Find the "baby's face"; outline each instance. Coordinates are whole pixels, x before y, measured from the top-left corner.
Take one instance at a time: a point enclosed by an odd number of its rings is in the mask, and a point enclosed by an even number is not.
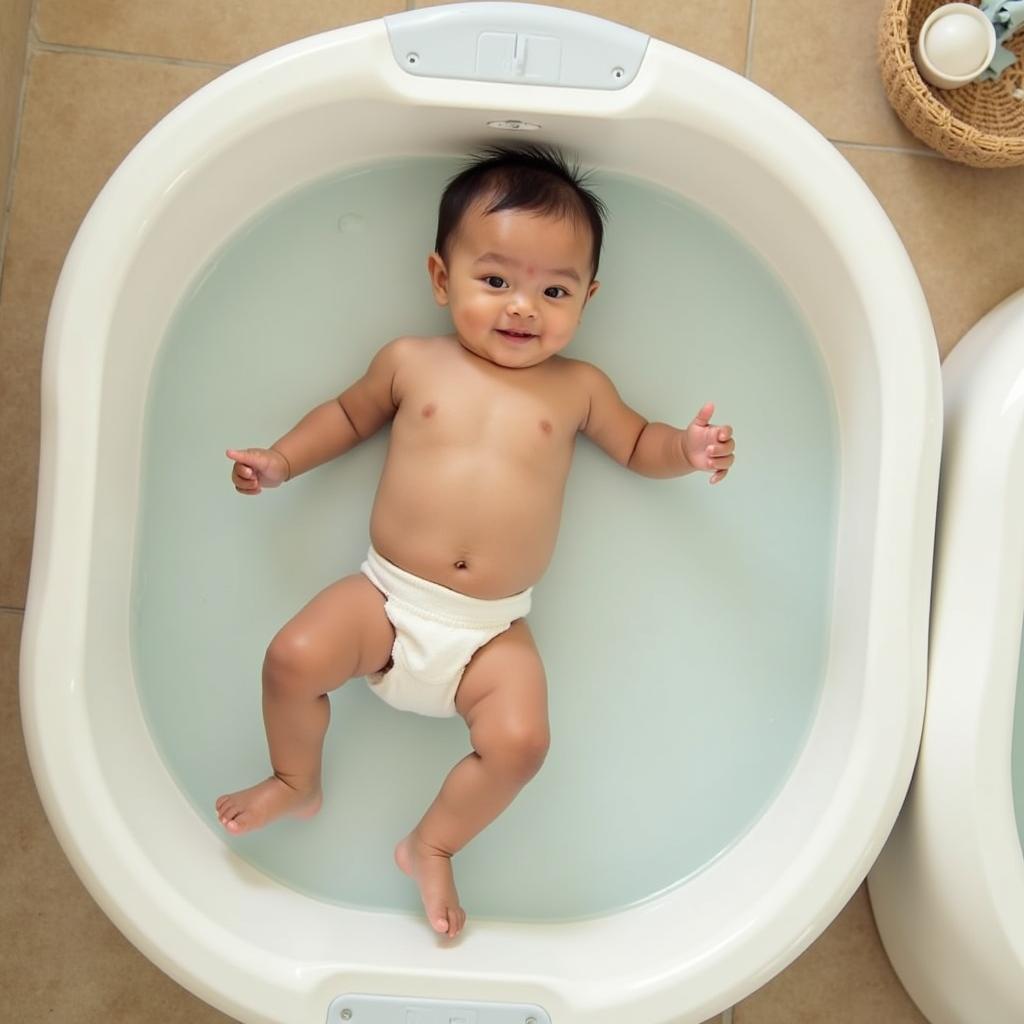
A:
[[[514,369],[536,365],[565,348],[573,338],[585,305],[599,285],[591,279],[591,238],[589,230],[568,221],[515,210],[486,214],[481,204],[467,211],[452,238],[446,262],[434,252],[427,263],[436,300],[442,305],[448,305],[456,333],[463,347],[496,364]]]

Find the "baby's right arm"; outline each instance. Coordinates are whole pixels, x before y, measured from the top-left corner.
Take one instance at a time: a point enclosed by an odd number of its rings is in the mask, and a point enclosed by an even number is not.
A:
[[[371,436],[392,419],[398,407],[392,394],[394,378],[403,354],[411,343],[411,339],[396,339],[383,347],[372,360],[366,374],[340,395],[314,408],[294,427],[268,449],[227,450],[227,456],[233,460],[232,481],[240,494],[259,494],[264,487],[275,487],[306,471],[341,455]]]

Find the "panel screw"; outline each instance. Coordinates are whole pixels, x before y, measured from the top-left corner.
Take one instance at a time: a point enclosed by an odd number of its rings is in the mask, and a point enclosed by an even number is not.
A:
[[[516,119],[511,119],[507,120],[498,120],[485,122],[487,126],[492,128],[513,131],[530,131],[539,130],[542,126],[532,122],[528,122]]]
[[[415,64],[419,61],[419,56],[416,52],[412,52],[407,55],[407,63],[411,65]]]
[[[347,1021],[352,1019],[353,1015],[352,1009],[345,1008],[340,1012],[341,1019]]]
[[[525,1024],[537,1024],[536,1018],[531,1016],[526,1019]]]
[[[615,67],[612,71],[612,77],[616,79],[622,79],[625,75],[625,70],[621,67]]]

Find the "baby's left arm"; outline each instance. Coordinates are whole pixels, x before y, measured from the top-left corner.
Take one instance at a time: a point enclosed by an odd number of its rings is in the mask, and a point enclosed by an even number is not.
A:
[[[710,419],[714,411],[713,403],[706,403],[686,428],[680,429],[664,423],[649,422],[623,402],[610,379],[601,371],[589,364],[581,364],[589,399],[589,411],[580,429],[619,464],[642,475],[658,478],[677,477],[696,470],[711,473],[710,484],[716,484],[724,478],[733,464],[735,447],[731,426],[711,424]]]

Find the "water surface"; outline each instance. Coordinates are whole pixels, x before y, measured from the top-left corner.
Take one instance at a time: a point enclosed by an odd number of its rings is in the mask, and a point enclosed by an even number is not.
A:
[[[549,677],[552,748],[545,766],[504,815],[455,859],[460,894],[472,915],[548,921],[600,913],[650,897],[701,870],[754,824],[784,782],[806,736],[821,692],[827,647],[838,481],[835,409],[818,348],[785,289],[748,247],[708,213],[669,193],[620,177],[599,176],[594,184],[611,209],[598,292],[567,355],[595,362],[613,377],[624,399],[650,419],[685,425],[706,399],[718,403],[717,420],[735,425],[740,461],[724,485],[712,488],[702,476],[655,482],[628,473],[583,439],[577,448],[556,560],[535,591],[531,622]],[[447,331],[446,315],[434,306],[424,265],[434,237],[437,196],[455,163],[422,159],[377,165],[305,187],[264,212],[226,245],[183,299],[162,346],[148,404],[133,602],[133,652],[139,690],[155,743],[197,811],[221,834],[212,808],[217,795],[252,784],[269,773],[260,709],[260,664],[269,639],[318,589],[358,569],[368,545],[368,517],[387,442],[383,433],[332,464],[252,500],[235,495],[224,448],[269,445],[314,405],[340,392],[363,372],[376,349],[398,334]],[[336,692],[325,752],[325,805],[314,821],[283,821],[260,833],[223,840],[267,874],[318,898],[366,908],[419,911],[416,888],[392,866],[391,847],[417,822],[451,766],[470,749],[463,721],[420,718],[388,708],[357,679]]]

